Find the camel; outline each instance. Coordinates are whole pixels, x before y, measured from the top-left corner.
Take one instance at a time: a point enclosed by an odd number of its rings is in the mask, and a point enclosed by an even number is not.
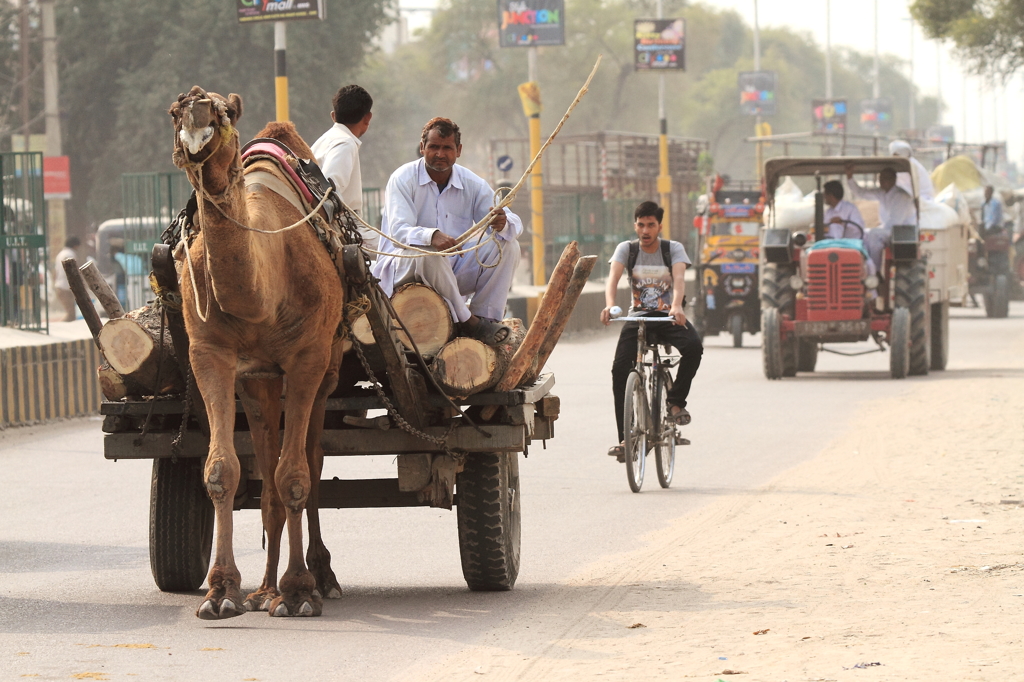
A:
[[[215,509],[216,551],[208,578],[209,589],[196,613],[199,618],[210,620],[238,616],[249,610],[268,610],[271,616],[319,616],[322,611],[322,598],[342,595],[320,536],[317,497],[323,458],[320,443],[327,397],[336,386],[341,355],[338,331],[344,303],[344,286],[331,258],[308,223],[283,231],[305,216],[289,201],[260,183],[245,187],[236,124],[242,113],[242,98],[232,93],[226,98],[196,86],[169,107],[175,132],[173,162],[186,171],[200,198],[198,235],[182,257],[181,284],[185,325],[190,339],[190,362],[209,417],[211,444],[203,478]],[[260,588],[243,599],[232,547],[232,508],[241,473],[233,442],[236,389],[245,409],[263,482],[261,506],[267,541],[267,568]],[[291,123],[271,123],[257,137],[276,137],[304,159],[314,157]],[[287,523],[289,562],[278,584],[277,576],[282,530]],[[310,533],[308,566],[302,555],[302,512],[306,508]],[[278,439],[284,378],[288,378],[284,399],[284,443]],[[257,163],[261,170],[288,179],[271,163]]]

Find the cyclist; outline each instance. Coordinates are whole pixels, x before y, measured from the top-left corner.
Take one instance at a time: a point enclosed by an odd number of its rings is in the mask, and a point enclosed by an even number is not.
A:
[[[606,287],[606,306],[600,313],[602,324],[609,325],[619,281],[624,271],[629,269],[632,298],[629,316],[674,317],[673,324],[648,325],[648,341],[675,347],[681,355],[676,378],[666,396],[670,417],[682,426],[690,422],[690,416],[686,409],[686,402],[693,378],[700,364],[703,348],[700,337],[685,315],[685,269],[690,262],[682,243],[660,239],[664,209],[649,200],[637,205],[634,215],[634,228],[638,239],[620,243],[610,259],[610,271]],[[630,322],[624,325],[620,335],[612,366],[613,393],[619,444],[609,449],[608,454],[625,462],[623,428],[625,387],[637,357],[638,323]]]

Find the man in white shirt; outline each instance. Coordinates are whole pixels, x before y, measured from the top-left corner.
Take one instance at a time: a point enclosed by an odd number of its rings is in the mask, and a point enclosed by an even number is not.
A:
[[[879,205],[879,215],[881,226],[868,231],[864,238],[864,244],[879,276],[884,276],[881,265],[882,255],[886,246],[891,243],[892,229],[893,225],[917,225],[917,208],[914,197],[896,184],[896,171],[887,168],[878,174],[878,188],[861,188],[853,177],[852,168],[847,168],[847,178],[852,197],[877,201]]]
[[[844,190],[842,184],[838,181],[833,180],[825,183],[823,189],[824,201],[828,207],[824,215],[824,221],[829,239],[840,239],[844,238],[863,239],[865,232],[863,219],[857,207],[852,203],[844,199]]]
[[[64,316],[60,321],[67,322],[73,322],[77,318],[76,301],[70,287],[67,276],[62,265],[63,260],[70,258],[79,258],[76,250],[82,243],[77,236],[71,235],[65,241],[64,248],[58,253],[55,259],[55,266],[53,272],[53,281],[55,294],[64,311]]]
[[[1003,227],[1003,205],[999,198],[994,194],[994,190],[992,186],[986,186],[984,190],[984,196],[985,200],[981,207],[983,237],[988,236],[993,231],[995,231]]]
[[[930,178],[930,174],[922,163],[915,158],[910,144],[902,140],[895,140],[889,144],[890,155],[908,158],[913,167],[918,191],[919,198],[934,201],[935,193],[934,186]],[[913,196],[910,173],[900,172],[897,177],[897,184],[907,193]]]
[[[331,115],[334,125],[311,146],[316,161],[327,177],[334,182],[336,189],[345,205],[357,213],[362,213],[362,186],[359,153],[361,138],[368,130],[372,116],[372,99],[368,92],[357,84],[343,86],[333,98],[333,108]],[[378,235],[362,227],[360,233],[366,246],[372,249],[378,249]]]
[[[445,298],[456,321],[461,323],[463,335],[471,336],[491,345],[500,344],[511,331],[500,323],[520,256],[517,239],[524,229],[520,218],[507,209],[493,210],[493,191],[483,179],[455,162],[462,153],[461,134],[457,125],[445,118],[434,118],[423,128],[420,146],[421,158],[402,166],[393,173],[386,186],[381,231],[395,241],[382,238],[380,250],[384,253],[373,267],[373,274],[380,279],[384,292],[390,296],[394,289],[407,282],[420,281],[432,287]],[[483,235],[459,246],[457,250],[465,250],[483,242],[483,247],[462,255],[444,256],[426,255],[402,245],[440,251],[454,247],[458,238],[489,214],[493,214],[493,221]],[[473,300],[467,305],[466,298],[471,295]]]

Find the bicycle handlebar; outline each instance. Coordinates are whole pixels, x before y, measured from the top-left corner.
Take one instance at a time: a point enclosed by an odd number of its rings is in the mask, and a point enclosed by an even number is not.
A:
[[[640,316],[638,317],[624,317],[610,318],[610,322],[634,322],[638,321],[649,322],[667,322],[674,323],[674,317],[646,317]]]

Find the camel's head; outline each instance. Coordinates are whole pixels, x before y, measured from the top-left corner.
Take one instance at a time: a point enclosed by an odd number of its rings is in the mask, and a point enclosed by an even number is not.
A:
[[[198,86],[194,86],[187,94],[180,94],[168,112],[172,118],[175,134],[173,160],[177,166],[182,167],[186,164],[205,161],[219,149],[237,139],[235,125],[242,113],[242,101],[239,95],[231,94],[226,98],[216,93],[208,93]]]

